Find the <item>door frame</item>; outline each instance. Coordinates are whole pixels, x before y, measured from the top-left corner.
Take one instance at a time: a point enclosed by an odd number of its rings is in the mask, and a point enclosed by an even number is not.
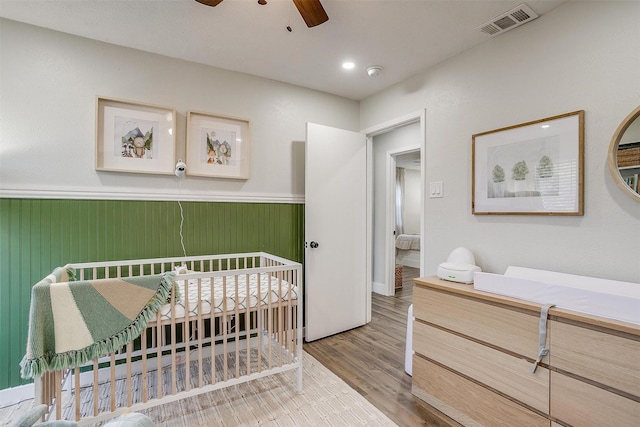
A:
[[[423,232],[424,192],[425,187],[424,183],[422,150],[419,144],[387,151],[386,156],[386,189],[385,193],[386,199],[385,254],[385,259],[386,291],[385,296],[393,296],[395,293],[395,237],[396,211],[395,207],[396,201],[396,156],[420,150],[421,156],[421,160],[420,169],[421,173],[420,192],[420,243],[420,270],[421,276],[424,267],[422,237]]]
[[[421,231],[420,233],[421,242],[425,241],[425,232],[424,203],[426,199],[425,192],[426,187],[425,182],[426,121],[426,109],[421,109],[365,129],[360,132],[366,135],[367,171],[367,269],[367,317],[366,321],[371,322],[371,306],[373,251],[373,164],[373,137],[393,130],[399,127],[419,121],[420,123],[420,147],[422,195],[420,227]],[[424,259],[421,259],[421,273],[422,275],[424,264]],[[391,277],[388,271],[385,277]],[[388,264],[384,269],[389,270]],[[387,285],[392,286],[393,282]],[[390,239],[389,235],[386,239]]]

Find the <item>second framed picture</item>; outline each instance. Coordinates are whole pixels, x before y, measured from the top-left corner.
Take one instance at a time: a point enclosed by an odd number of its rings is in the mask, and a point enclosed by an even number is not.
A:
[[[251,148],[249,120],[194,111],[188,111],[187,117],[186,163],[188,175],[210,177],[234,179],[248,179],[250,175],[250,166]]]
[[[584,110],[574,112],[473,135],[472,146],[472,214],[574,215],[583,215],[584,138]]]

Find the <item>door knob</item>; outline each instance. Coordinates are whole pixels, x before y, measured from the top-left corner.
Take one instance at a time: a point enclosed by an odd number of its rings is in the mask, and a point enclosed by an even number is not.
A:
[[[312,248],[316,248],[320,245],[317,242],[313,241],[310,242],[310,247]]]

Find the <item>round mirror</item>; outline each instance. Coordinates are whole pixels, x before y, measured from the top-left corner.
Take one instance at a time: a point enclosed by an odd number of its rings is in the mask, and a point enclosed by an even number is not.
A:
[[[621,187],[623,191],[639,202],[640,200],[640,185],[639,181],[640,167],[640,105],[626,117],[618,127],[614,134],[609,148],[608,163],[610,171],[617,185]]]

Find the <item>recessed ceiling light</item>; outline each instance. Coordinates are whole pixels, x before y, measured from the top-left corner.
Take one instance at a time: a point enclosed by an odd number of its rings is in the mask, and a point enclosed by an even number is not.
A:
[[[342,65],[343,68],[346,69],[353,69],[355,67],[355,63],[351,62],[344,62]]]
[[[542,128],[548,128],[551,126],[549,125],[541,125]]]

